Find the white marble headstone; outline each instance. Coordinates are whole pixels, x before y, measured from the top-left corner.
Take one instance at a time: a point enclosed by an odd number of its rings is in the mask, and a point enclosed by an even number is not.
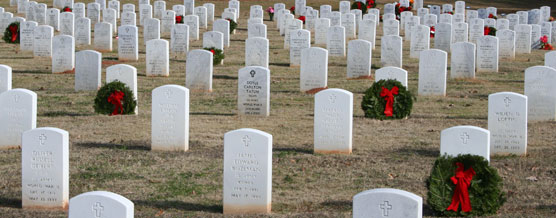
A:
[[[447,53],[443,51],[435,49],[431,49],[429,50],[425,50],[420,53],[421,57],[419,60],[418,93],[420,95],[425,95],[446,96],[446,82],[447,60]]]
[[[36,128],[37,106],[37,95],[35,92],[25,89],[12,89],[0,93],[0,123],[3,123],[0,126],[0,149],[12,148],[21,146],[22,132]]]
[[[248,66],[238,70],[238,111],[240,115],[248,115],[269,116],[270,108],[270,71],[268,68],[257,66]]]
[[[384,188],[378,188],[361,192],[353,197],[353,218],[382,217],[407,218],[422,218],[422,213],[423,201],[421,197],[412,193],[398,189]]]
[[[488,161],[490,161],[490,134],[489,130],[474,126],[456,126],[442,130],[441,134],[440,151],[440,155],[456,156],[461,154],[465,154],[478,155],[484,157]]]
[[[151,134],[151,150],[180,151],[187,151],[189,147],[189,89],[178,85],[165,85],[154,89],[152,92],[152,111]]]
[[[534,66],[528,68],[525,70],[524,85],[524,93],[528,98],[528,121],[554,121],[556,118],[556,85],[556,69],[544,66]]]
[[[84,50],[76,52],[75,83],[75,91],[95,91],[99,89],[101,85],[101,68],[102,54],[96,51],[90,50]]]
[[[511,92],[500,92],[498,93],[490,94],[488,98],[488,128],[491,134],[490,142],[491,148],[491,154],[508,154],[525,155],[527,148],[527,96]]]
[[[91,191],[76,196],[70,199],[69,214],[69,218],[92,217],[109,217],[130,218],[134,217],[134,203],[122,196],[111,192],[103,191]]]
[[[475,44],[467,42],[458,42],[453,44],[452,43],[451,52],[451,73],[450,71],[451,78],[475,78]]]
[[[323,89],[327,87],[328,67],[328,51],[325,49],[316,47],[306,48],[307,49],[302,50],[301,55],[300,80],[300,91],[305,92],[309,92],[313,93],[316,91]]]
[[[192,91],[199,91],[212,92],[212,86],[213,64],[213,54],[209,51],[196,49],[188,52],[187,56],[186,69],[186,87]]]
[[[52,51],[52,73],[71,73],[74,69],[75,63],[74,65],[75,59],[75,46],[74,37],[67,35],[59,35],[54,37],[52,42],[53,46]]]
[[[353,115],[353,95],[351,92],[341,89],[329,89],[318,92],[315,96],[314,117],[314,153],[331,154],[351,154],[352,150],[352,137]]]

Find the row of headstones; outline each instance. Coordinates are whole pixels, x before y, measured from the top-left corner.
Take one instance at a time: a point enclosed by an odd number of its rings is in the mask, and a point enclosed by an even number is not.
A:
[[[225,133],[224,138],[223,213],[230,214],[271,213],[272,176],[272,135],[255,129],[239,129]],[[64,209],[68,206],[69,184],[69,132],[56,128],[47,127],[29,130],[22,134],[22,208],[33,208]],[[422,199],[418,196],[404,191],[392,189],[376,189],[363,192],[354,196],[353,205],[354,217],[366,217],[370,215],[389,215],[403,214],[407,217],[421,217],[422,209]],[[78,217],[92,215],[100,216],[109,214],[118,217],[133,217],[133,203],[120,195],[108,192],[90,192],[73,197],[69,202],[69,217]],[[488,155],[488,147],[484,151],[484,144],[488,145],[490,134],[488,130],[470,126],[451,127],[441,132],[441,152],[448,155],[467,154]],[[169,105],[166,109],[172,110],[173,106]],[[378,207],[368,207],[374,204]]]
[[[68,206],[69,188],[69,132],[56,128],[46,127],[25,131],[22,136],[22,208],[27,209],[65,209],[69,207],[69,217],[116,217],[129,218],[134,217],[134,203],[122,196],[108,191],[96,191],[84,193],[71,198]],[[223,213],[231,214],[271,213],[272,176],[272,135],[255,129],[239,129],[225,133],[224,143]],[[374,189],[354,195],[353,206],[354,217],[365,217],[371,215],[383,214],[388,215],[405,214],[411,217],[421,217],[422,209],[422,198],[411,193],[394,189]],[[378,204],[376,208],[366,207],[370,204]],[[172,110],[173,106],[169,105],[168,110]],[[396,210],[390,211],[395,206]]]

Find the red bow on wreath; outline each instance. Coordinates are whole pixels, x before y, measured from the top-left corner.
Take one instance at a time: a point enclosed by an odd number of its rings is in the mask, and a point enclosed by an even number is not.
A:
[[[382,87],[382,90],[380,94],[381,97],[385,98],[386,102],[384,113],[387,117],[392,117],[393,115],[393,111],[394,95],[398,95],[399,88],[396,86],[395,86],[390,90],[386,89],[388,88]]]
[[[183,23],[182,18],[182,16],[176,16],[176,23]]]
[[[114,105],[114,109],[111,115],[114,115],[123,114],[123,107],[121,101],[124,97],[124,93],[120,91],[116,90],[108,97],[108,102]]]
[[[484,29],[484,35],[489,35],[490,31],[490,28],[487,26],[485,26]]]
[[[362,3],[360,2],[356,2],[357,9],[362,9]]]
[[[436,27],[432,26],[430,28],[430,38],[434,38],[435,36],[435,28]]]
[[[62,8],[63,12],[72,12],[72,9],[71,8],[66,6],[65,8],[64,6],[63,10]]]
[[[456,162],[456,164],[458,167],[455,172],[455,176],[451,177],[451,181],[456,185],[450,206],[446,209],[448,210],[457,211],[460,203],[462,204],[462,212],[469,212],[472,210],[469,197],[468,189],[472,179],[475,174],[476,174],[472,167],[464,171],[464,167],[463,163]]]
[[[300,16],[298,19],[302,21],[303,24],[305,24],[306,18],[305,16]]]
[[[11,34],[11,42],[15,42],[17,40],[19,32],[18,30],[18,26],[15,24],[13,24],[8,27],[9,31]]]
[[[213,49],[209,51],[214,55],[215,54],[215,50]]]

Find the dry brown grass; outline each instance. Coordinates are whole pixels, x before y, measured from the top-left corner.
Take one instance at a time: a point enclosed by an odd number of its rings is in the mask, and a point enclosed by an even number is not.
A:
[[[282,49],[283,37],[278,36],[273,23],[265,21],[269,26],[271,85],[271,116],[266,118],[237,116],[237,71],[244,65],[244,47],[249,4],[262,4],[265,9],[275,1],[243,1],[238,31],[231,39],[231,46],[226,52],[225,65],[214,67],[213,93],[191,93],[190,150],[186,152],[149,152],[151,93],[153,88],[166,84],[185,85],[185,62],[183,57],[172,57],[170,78],[145,77],[144,48],[142,36],[140,40],[140,61],[128,63],[138,68],[139,115],[110,117],[93,114],[94,92],[74,92],[74,75],[50,75],[50,60],[34,60],[31,54],[17,52],[17,46],[0,43],[0,63],[13,66],[13,87],[31,89],[38,94],[38,127],[52,126],[70,131],[70,197],[92,190],[107,190],[123,195],[135,203],[136,217],[181,217],[185,216],[206,217],[222,216],[222,180],[223,134],[228,131],[246,127],[258,129],[273,134],[273,216],[322,217],[350,217],[352,196],[364,190],[383,187],[403,189],[426,198],[425,182],[435,159],[439,154],[439,137],[442,129],[457,125],[474,125],[487,128],[487,95],[501,91],[523,92],[523,70],[530,66],[543,65],[543,51],[535,51],[531,54],[520,56],[514,61],[501,61],[499,73],[479,73],[476,80],[448,80],[447,97],[418,97],[413,113],[409,119],[394,121],[381,121],[364,118],[360,105],[363,93],[372,83],[368,80],[346,80],[346,58],[330,57],[328,87],[345,89],[354,92],[353,155],[317,155],[312,153],[313,133],[313,95],[299,92],[299,69],[288,67],[288,52]],[[504,180],[504,190],[508,192],[508,201],[499,211],[498,217],[550,217],[556,212],[555,182],[556,178],[556,122],[541,122],[529,124],[528,156],[492,158],[492,165],[497,168]],[[0,213],[2,217],[63,217],[65,212],[21,210],[21,150],[2,150],[0,154]],[[404,68],[409,71],[409,89],[416,93],[417,85],[418,61],[409,59],[408,44],[404,45]],[[117,64],[117,51],[103,54],[103,70],[110,64]],[[314,8],[323,3],[332,4],[337,11],[337,1],[314,0],[309,2]],[[380,43],[377,39],[378,46],[373,53],[373,63],[379,64]],[[219,15],[228,1],[214,1]],[[200,48],[202,41],[194,41],[190,48]],[[424,215],[431,216],[430,208],[424,204]],[[287,7],[293,6],[293,0],[286,0]],[[182,1],[172,0],[168,7]],[[539,181],[526,180],[534,175]],[[75,50],[91,49],[93,47],[79,47]],[[3,6],[9,5],[7,0],[1,0]],[[14,11],[14,7],[6,7],[8,11]],[[493,1],[479,1],[486,4]]]

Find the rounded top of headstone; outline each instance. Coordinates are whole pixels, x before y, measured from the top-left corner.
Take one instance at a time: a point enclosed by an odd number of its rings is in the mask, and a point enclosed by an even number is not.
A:
[[[510,95],[520,97],[526,99],[528,98],[526,97],[528,96],[524,95],[518,93],[512,92],[496,92],[498,93],[493,93],[488,96],[490,100],[490,98],[495,98],[501,96],[505,96]]]
[[[352,95],[354,94],[346,90],[337,88],[330,88],[328,89],[327,89],[320,91],[316,93],[315,98],[317,98],[321,96],[321,95],[340,94],[350,97],[354,96]]]
[[[65,130],[53,127],[41,127],[39,128],[31,129],[24,132],[23,134],[24,136],[30,134],[34,134],[38,132],[44,132],[46,131],[56,133],[63,136],[69,136],[69,133]]]
[[[390,188],[376,188],[378,189],[373,189],[364,191],[357,194],[353,197],[354,201],[359,198],[369,195],[378,194],[388,194],[402,196],[408,198],[410,198],[416,201],[422,201],[422,197],[419,196],[413,193],[402,190]]]
[[[35,99],[37,98],[37,94],[34,92],[30,90],[21,88],[16,88],[18,89],[13,89],[0,93],[0,99],[11,96],[16,95],[24,95],[29,96],[33,99]],[[14,98],[14,100],[16,103],[19,99]]]
[[[255,129],[249,128],[240,128],[242,129],[233,130],[226,133],[225,134],[224,138],[230,137],[236,135],[242,135],[248,133],[254,134],[269,138],[270,139],[272,139],[272,135],[263,131]]]
[[[454,132],[465,131],[471,131],[479,133],[487,134],[488,135],[490,134],[489,130],[480,127],[468,125],[459,125],[461,126],[456,126],[448,128],[445,129],[441,131],[441,136]]]

